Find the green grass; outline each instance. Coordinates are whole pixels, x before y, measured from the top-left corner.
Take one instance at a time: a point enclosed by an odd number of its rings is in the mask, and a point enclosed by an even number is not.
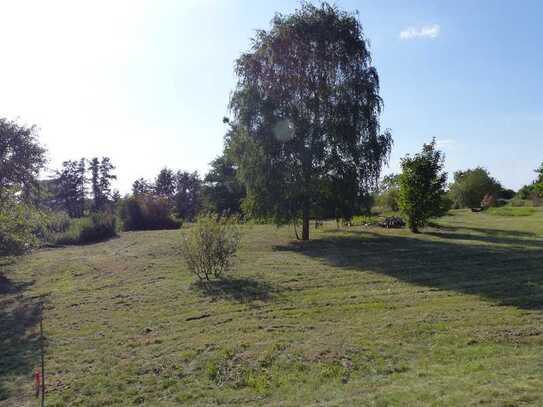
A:
[[[537,212],[536,208],[530,207],[518,207],[504,206],[506,207],[492,208],[488,209],[488,213],[492,215],[501,216],[508,216],[515,217],[530,216]]]
[[[537,208],[532,216],[510,217],[456,210],[417,236],[407,231],[358,226],[337,231],[332,221],[312,233],[312,241],[302,244],[292,241],[292,229],[261,225],[246,226],[236,269],[225,280],[206,286],[195,284],[179,254],[183,230],[121,233],[120,238],[93,245],[42,250],[5,268],[0,284],[0,406],[37,405],[32,395],[32,373],[38,365],[37,322],[42,316],[47,339],[47,406],[147,405],[152,406],[203,405],[306,405],[429,406],[543,406],[543,212]],[[46,303],[42,314],[36,304],[42,299]]]

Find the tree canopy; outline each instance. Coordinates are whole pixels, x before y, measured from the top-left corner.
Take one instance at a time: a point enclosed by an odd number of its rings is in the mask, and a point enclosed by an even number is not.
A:
[[[239,176],[247,188],[247,195],[243,203],[244,209],[254,216],[271,216],[278,223],[289,222],[301,216],[303,220],[303,239],[309,239],[309,210],[321,197],[323,183],[333,183],[337,188],[334,194],[338,209],[349,215],[349,210],[367,189],[374,186],[391,150],[392,140],[390,132],[380,133],[379,118],[383,104],[379,92],[379,79],[376,69],[372,66],[369,48],[357,16],[325,3],[319,6],[304,3],[291,15],[276,15],[272,21],[270,31],[258,30],[250,51],[242,54],[236,62],[237,84],[229,104],[234,115],[234,130],[231,145]],[[349,209],[343,206],[349,201]]]
[[[464,171],[457,171],[454,175],[454,182],[450,187],[450,195],[455,208],[475,207],[479,207],[484,197],[488,194],[498,198],[502,190],[502,186],[497,180],[490,176],[489,172],[485,169],[481,167]]]
[[[0,198],[10,190],[24,190],[28,192],[34,185],[39,172],[45,164],[45,150],[38,142],[37,128],[34,126],[28,127],[22,126],[13,121],[11,121],[0,117]]]
[[[406,217],[408,225],[413,232],[418,232],[420,227],[424,226],[430,218],[443,215],[445,202],[444,197],[447,178],[447,173],[443,172],[444,164],[444,158],[442,152],[436,149],[436,144],[435,139],[429,144],[424,144],[422,151],[413,157],[407,156],[401,160],[402,172],[399,179],[400,188],[399,199],[399,205],[400,209]]]

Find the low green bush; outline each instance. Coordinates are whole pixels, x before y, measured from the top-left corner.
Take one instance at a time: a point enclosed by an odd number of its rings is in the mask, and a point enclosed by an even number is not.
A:
[[[231,265],[231,261],[238,249],[241,236],[237,218],[218,218],[208,215],[198,217],[195,223],[186,233],[182,242],[181,249],[186,263],[189,270],[201,280],[209,280],[212,278],[219,278]]]
[[[106,212],[93,213],[90,217],[76,219],[72,219],[70,226],[65,232],[57,234],[51,239],[51,243],[66,245],[73,245],[100,242],[116,236],[117,230],[116,218],[113,214]]]

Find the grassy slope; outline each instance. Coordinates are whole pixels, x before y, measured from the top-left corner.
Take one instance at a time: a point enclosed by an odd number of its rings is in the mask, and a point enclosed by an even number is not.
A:
[[[33,405],[31,374],[38,363],[35,333],[40,310],[33,305],[42,296],[46,303],[43,318],[47,337],[48,405],[91,406],[144,404],[148,406],[190,404],[303,404],[400,406],[543,405],[543,239],[543,211],[527,217],[506,217],[457,211],[419,236],[406,231],[354,228],[337,232],[332,224],[313,234],[313,240],[303,246],[290,243],[291,231],[270,226],[247,227],[237,269],[228,280],[204,290],[195,286],[179,255],[180,231],[124,233],[120,238],[101,244],[41,251],[19,261],[0,281],[0,401],[0,406]]]

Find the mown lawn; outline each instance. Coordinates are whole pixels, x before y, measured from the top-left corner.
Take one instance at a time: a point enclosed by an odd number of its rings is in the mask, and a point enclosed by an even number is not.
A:
[[[543,210],[528,216],[507,216],[456,211],[417,236],[406,230],[355,227],[336,231],[334,222],[312,233],[312,240],[304,245],[292,241],[292,230],[270,226],[246,226],[237,268],[224,280],[206,288],[196,285],[180,257],[179,242],[184,231],[134,232],[102,244],[41,250],[4,269],[0,284],[0,406],[37,405],[32,393],[32,374],[39,363],[36,336],[40,316],[46,333],[47,406],[147,405],[152,406],[247,404],[257,405],[492,406],[543,406]],[[42,316],[37,302],[45,302]]]

